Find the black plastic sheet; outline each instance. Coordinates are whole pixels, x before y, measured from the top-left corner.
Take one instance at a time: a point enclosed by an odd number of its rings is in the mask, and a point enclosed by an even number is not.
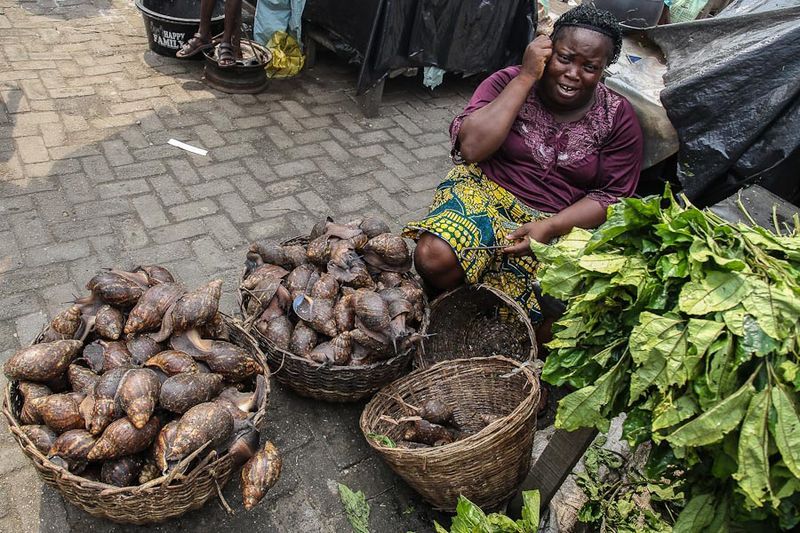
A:
[[[306,21],[329,32],[335,49],[349,59],[361,63],[357,92],[361,93],[378,83],[392,70],[400,68],[435,66],[451,72],[469,75],[481,72],[491,72],[520,61],[525,48],[534,36],[536,21],[535,3],[530,0],[347,0],[307,0],[303,16]]]
[[[649,30],[648,34],[662,49],[667,57],[668,68],[661,100],[682,141],[678,157],[678,177],[688,197],[699,205],[713,204],[747,185],[758,184],[795,204],[800,198],[800,0],[792,2],[795,7],[776,9],[762,1],[745,1],[729,6],[740,11],[754,6],[756,12],[737,16],[724,16],[687,23],[661,26]]]

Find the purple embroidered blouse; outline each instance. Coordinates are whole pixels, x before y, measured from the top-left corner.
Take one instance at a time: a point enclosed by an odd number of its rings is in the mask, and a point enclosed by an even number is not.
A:
[[[595,103],[581,120],[558,124],[543,105],[534,88],[523,105],[504,143],[490,158],[478,164],[490,179],[506,189],[527,205],[542,212],[557,213],[586,196],[608,206],[622,197],[632,196],[637,184],[642,160],[642,133],[637,119],[629,102],[600,83],[596,90]],[[512,66],[494,73],[479,85],[465,110],[454,119],[450,127],[454,161],[458,162],[460,157],[457,137],[463,120],[471,113],[493,101],[520,70],[520,66]]]

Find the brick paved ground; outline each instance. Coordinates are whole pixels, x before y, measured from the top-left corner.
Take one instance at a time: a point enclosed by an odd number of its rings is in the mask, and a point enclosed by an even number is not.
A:
[[[224,311],[234,311],[233,291],[246,245],[252,239],[289,237],[308,231],[314,221],[329,214],[342,219],[366,213],[381,215],[396,227],[424,210],[432,190],[449,166],[447,124],[472,91],[475,81],[451,81],[431,95],[413,79],[388,82],[380,119],[363,119],[352,100],[356,71],[330,56],[321,55],[317,67],[290,81],[274,82],[263,95],[230,96],[207,89],[200,80],[202,64],[164,58],[147,52],[142,21],[130,2],[119,0],[0,0],[0,361],[33,338],[46,319],[82,290],[81,286],[99,267],[162,263],[190,286],[217,276],[225,279]],[[432,514],[367,448],[356,427],[360,406],[334,407],[301,400],[278,389],[271,404],[268,434],[285,452],[285,469],[278,486],[255,512],[227,517],[215,501],[182,520],[162,526],[159,531],[201,528],[228,531],[261,525],[265,531],[344,531],[344,520],[332,483],[340,480],[372,497],[374,531],[427,531]],[[64,503],[56,492],[43,487],[3,426],[0,430],[0,531],[133,531],[96,520]],[[166,144],[171,137],[209,149],[208,157],[195,156]],[[237,482],[225,491],[233,507],[241,509]]]

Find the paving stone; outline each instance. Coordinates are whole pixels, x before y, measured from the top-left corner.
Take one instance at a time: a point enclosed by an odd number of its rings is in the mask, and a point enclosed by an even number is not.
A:
[[[145,227],[148,228],[162,226],[169,223],[167,216],[155,195],[146,195],[134,198],[131,202],[136,210]]]
[[[213,201],[207,199],[202,201],[191,202],[170,208],[170,213],[173,219],[180,222],[186,220],[194,218],[201,218],[216,213],[218,208]]]

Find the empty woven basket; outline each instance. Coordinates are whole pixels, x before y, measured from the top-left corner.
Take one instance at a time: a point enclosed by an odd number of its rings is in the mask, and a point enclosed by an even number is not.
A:
[[[436,508],[453,512],[460,494],[486,509],[497,508],[513,496],[529,470],[539,394],[539,381],[528,366],[503,356],[443,361],[427,369],[416,370],[381,390],[366,406],[360,420],[361,429],[368,442],[396,473]],[[366,436],[373,434],[384,435],[397,442],[401,437],[404,428],[385,420],[382,415],[395,419],[411,414],[399,399],[411,405],[420,405],[426,400],[436,398],[454,408],[454,420],[468,437],[447,445],[419,449],[391,448]],[[498,418],[486,425],[481,415]]]
[[[417,367],[424,368],[443,360],[500,355],[522,361],[530,360],[537,356],[537,346],[533,326],[525,310],[505,293],[485,285],[461,286],[436,298],[430,305],[430,320],[427,330],[429,336],[424,344],[424,350],[417,350],[415,361]]]

